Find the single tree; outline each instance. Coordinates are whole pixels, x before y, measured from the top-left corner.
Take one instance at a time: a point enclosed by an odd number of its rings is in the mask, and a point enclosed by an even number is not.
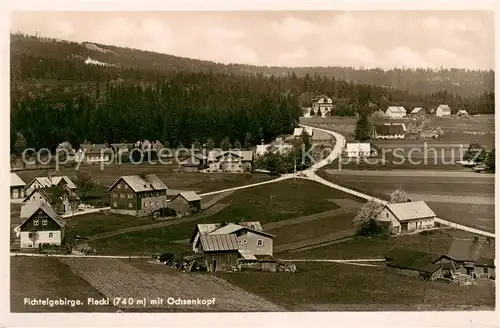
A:
[[[234,143],[234,148],[238,150],[241,150],[242,149],[242,145],[241,144],[237,139]]]
[[[226,137],[222,139],[220,143],[220,147],[221,149],[226,151],[231,149],[231,145],[232,146],[229,138],[227,137]]]
[[[244,144],[244,148],[248,150],[249,149],[251,148],[252,144],[252,134],[249,132],[247,132],[245,136]]]
[[[379,234],[384,232],[384,226],[377,221],[378,215],[383,211],[383,205],[377,202],[373,201],[369,201],[365,203],[357,213],[353,220],[355,226],[358,234],[362,236],[370,236]]]
[[[215,142],[212,138],[208,138],[206,144],[207,151],[208,150],[213,150],[215,147]]]
[[[370,139],[371,129],[371,123],[367,115],[363,114],[364,115],[360,115],[357,121],[355,129],[355,136],[356,140],[363,141]]]
[[[403,189],[397,189],[391,193],[390,198],[390,202],[393,203],[404,203],[410,201],[410,197],[407,194]]]
[[[82,194],[82,198],[85,198],[89,192],[93,189],[94,185],[91,178],[91,174],[79,171],[77,171],[76,179],[75,181],[79,188]]]
[[[26,140],[21,132],[17,132],[14,146],[14,152],[21,160],[23,169],[25,168],[25,164],[26,164],[22,158],[22,154],[23,152],[26,148],[27,144]]]
[[[57,157],[60,162],[64,162],[68,160],[68,156],[70,156],[74,155],[74,151],[72,146],[70,142],[66,141],[65,141],[61,143],[60,143],[56,149],[56,153]]]

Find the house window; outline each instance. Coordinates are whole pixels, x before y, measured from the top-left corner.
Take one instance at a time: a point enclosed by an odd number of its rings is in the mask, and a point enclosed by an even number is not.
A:
[[[39,226],[39,220],[37,219],[38,220],[34,220],[33,224],[34,222],[34,226]]]
[[[257,241],[257,245],[258,247],[262,247],[264,244],[262,239],[258,239]]]
[[[51,238],[53,238],[53,234],[54,233],[50,232],[48,237]]]
[[[128,204],[129,209],[130,208],[132,208],[132,204],[130,201]]]
[[[133,195],[132,194],[128,194],[128,198],[131,199],[133,198]]]
[[[115,201],[113,204],[114,207],[117,207],[117,203]]]
[[[485,271],[483,271],[486,275],[488,272],[488,268],[484,268],[483,270]]]
[[[32,239],[33,237],[33,233],[31,232],[30,231],[28,235],[29,239]]]
[[[47,219],[42,219],[42,226],[47,226],[48,224],[48,223]]]
[[[125,198],[125,194],[124,193],[120,193],[120,198],[123,198],[121,199]]]
[[[118,189],[121,189],[121,184],[119,184],[117,185]]]
[[[113,198],[117,198],[117,194],[115,193],[113,193]]]
[[[386,218],[389,218],[389,214],[387,212],[386,214]]]
[[[144,207],[147,208],[148,206],[148,202],[144,202]]]

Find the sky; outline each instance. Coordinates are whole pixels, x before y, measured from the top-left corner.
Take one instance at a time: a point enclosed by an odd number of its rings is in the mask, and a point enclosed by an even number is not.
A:
[[[148,50],[180,56],[226,63],[283,66],[347,66],[361,68],[441,68],[494,69],[494,13],[486,11],[289,11],[233,12],[60,12],[53,11],[35,12],[17,12],[11,14],[11,30],[80,42],[85,41]]]

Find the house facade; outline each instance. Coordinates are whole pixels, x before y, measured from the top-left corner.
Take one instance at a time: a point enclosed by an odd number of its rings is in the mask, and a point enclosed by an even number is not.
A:
[[[410,113],[410,115],[415,116],[423,116],[427,113],[426,112],[422,107],[415,107]]]
[[[187,172],[196,172],[206,168],[207,164],[207,157],[201,154],[193,154],[184,160],[180,162],[180,165],[183,170]]]
[[[69,214],[77,211],[80,204],[80,199],[76,193],[69,189],[62,187],[49,187],[45,188],[34,189],[26,198],[23,203],[25,203],[21,209],[21,217],[23,218],[27,217],[29,210],[33,205],[35,203],[40,203],[53,209],[59,215]]]
[[[404,127],[402,124],[378,124],[373,127],[372,133],[371,135],[373,139],[381,139],[379,140],[388,139],[404,139],[406,134]]]
[[[333,101],[330,97],[323,95],[324,96],[319,96],[312,99],[312,109],[317,116],[320,112],[323,117],[332,113],[333,111]]]
[[[400,119],[406,116],[407,111],[406,110],[403,106],[389,106],[385,113],[387,117],[394,119]]]
[[[439,117],[444,116],[450,116],[451,114],[451,109],[448,105],[444,104],[442,104],[438,106],[435,111],[435,115]]]
[[[194,213],[201,211],[201,197],[191,190],[186,192],[182,192],[178,194],[168,203],[168,206],[174,209],[178,214],[183,215]]]
[[[24,199],[25,195],[24,191],[25,189],[26,184],[18,175],[14,173],[10,173],[10,196],[11,200]]]
[[[370,143],[346,143],[346,147],[344,151],[344,156],[351,158],[367,157],[371,156],[372,152],[371,151],[371,147]]]
[[[27,217],[19,227],[20,235],[20,244],[21,248],[29,248],[38,247],[39,244],[61,245],[65,237],[65,233],[66,223],[58,214],[53,211],[53,209],[42,204],[37,205],[39,206],[34,207]]]
[[[211,150],[208,155],[208,165],[207,172],[223,172],[238,173],[251,172],[253,167],[253,151],[242,151],[238,150],[230,151],[225,151]]]
[[[75,155],[75,161],[80,162],[87,164],[98,164],[102,163],[107,162],[109,163],[112,158],[113,160],[114,154],[113,149],[106,144],[81,144],[79,149]]]
[[[166,207],[167,199],[167,187],[155,174],[147,174],[145,175],[133,175],[120,177],[108,190],[110,197],[111,211],[117,213],[126,214],[140,217],[149,215],[159,211]]]
[[[52,187],[65,188],[72,191],[76,191],[77,187],[69,177],[65,176],[51,176],[47,177],[37,177],[28,183],[25,189],[25,194],[27,195],[31,193],[36,189],[39,189]]]
[[[427,280],[435,280],[442,277],[443,264],[435,262],[439,256],[435,254],[427,253],[404,248],[396,248],[385,254],[387,272]]]
[[[200,237],[199,248],[199,252],[204,256],[203,258],[208,272],[232,271],[237,270],[238,260],[238,246],[236,238],[234,235],[204,235]]]
[[[397,235],[402,234],[430,229],[435,226],[436,215],[426,203],[422,201],[418,201],[416,202],[411,202],[391,204],[387,204],[378,216],[377,220],[389,223],[390,233]]]

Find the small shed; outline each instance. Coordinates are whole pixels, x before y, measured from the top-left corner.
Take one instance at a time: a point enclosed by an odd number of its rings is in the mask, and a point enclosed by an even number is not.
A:
[[[195,213],[201,211],[201,197],[193,191],[187,191],[185,192],[181,192],[174,197],[169,204],[169,207],[173,208],[177,213],[182,215],[191,213]]]
[[[235,234],[228,235],[204,235],[200,236],[200,253],[204,254],[204,259],[206,266],[208,272],[229,271],[232,271],[237,268],[238,262],[238,242]]]
[[[434,280],[442,276],[442,270],[443,264],[435,262],[440,257],[437,255],[404,248],[396,248],[388,252],[385,257],[387,266],[387,271],[392,273],[419,278],[427,280]]]

